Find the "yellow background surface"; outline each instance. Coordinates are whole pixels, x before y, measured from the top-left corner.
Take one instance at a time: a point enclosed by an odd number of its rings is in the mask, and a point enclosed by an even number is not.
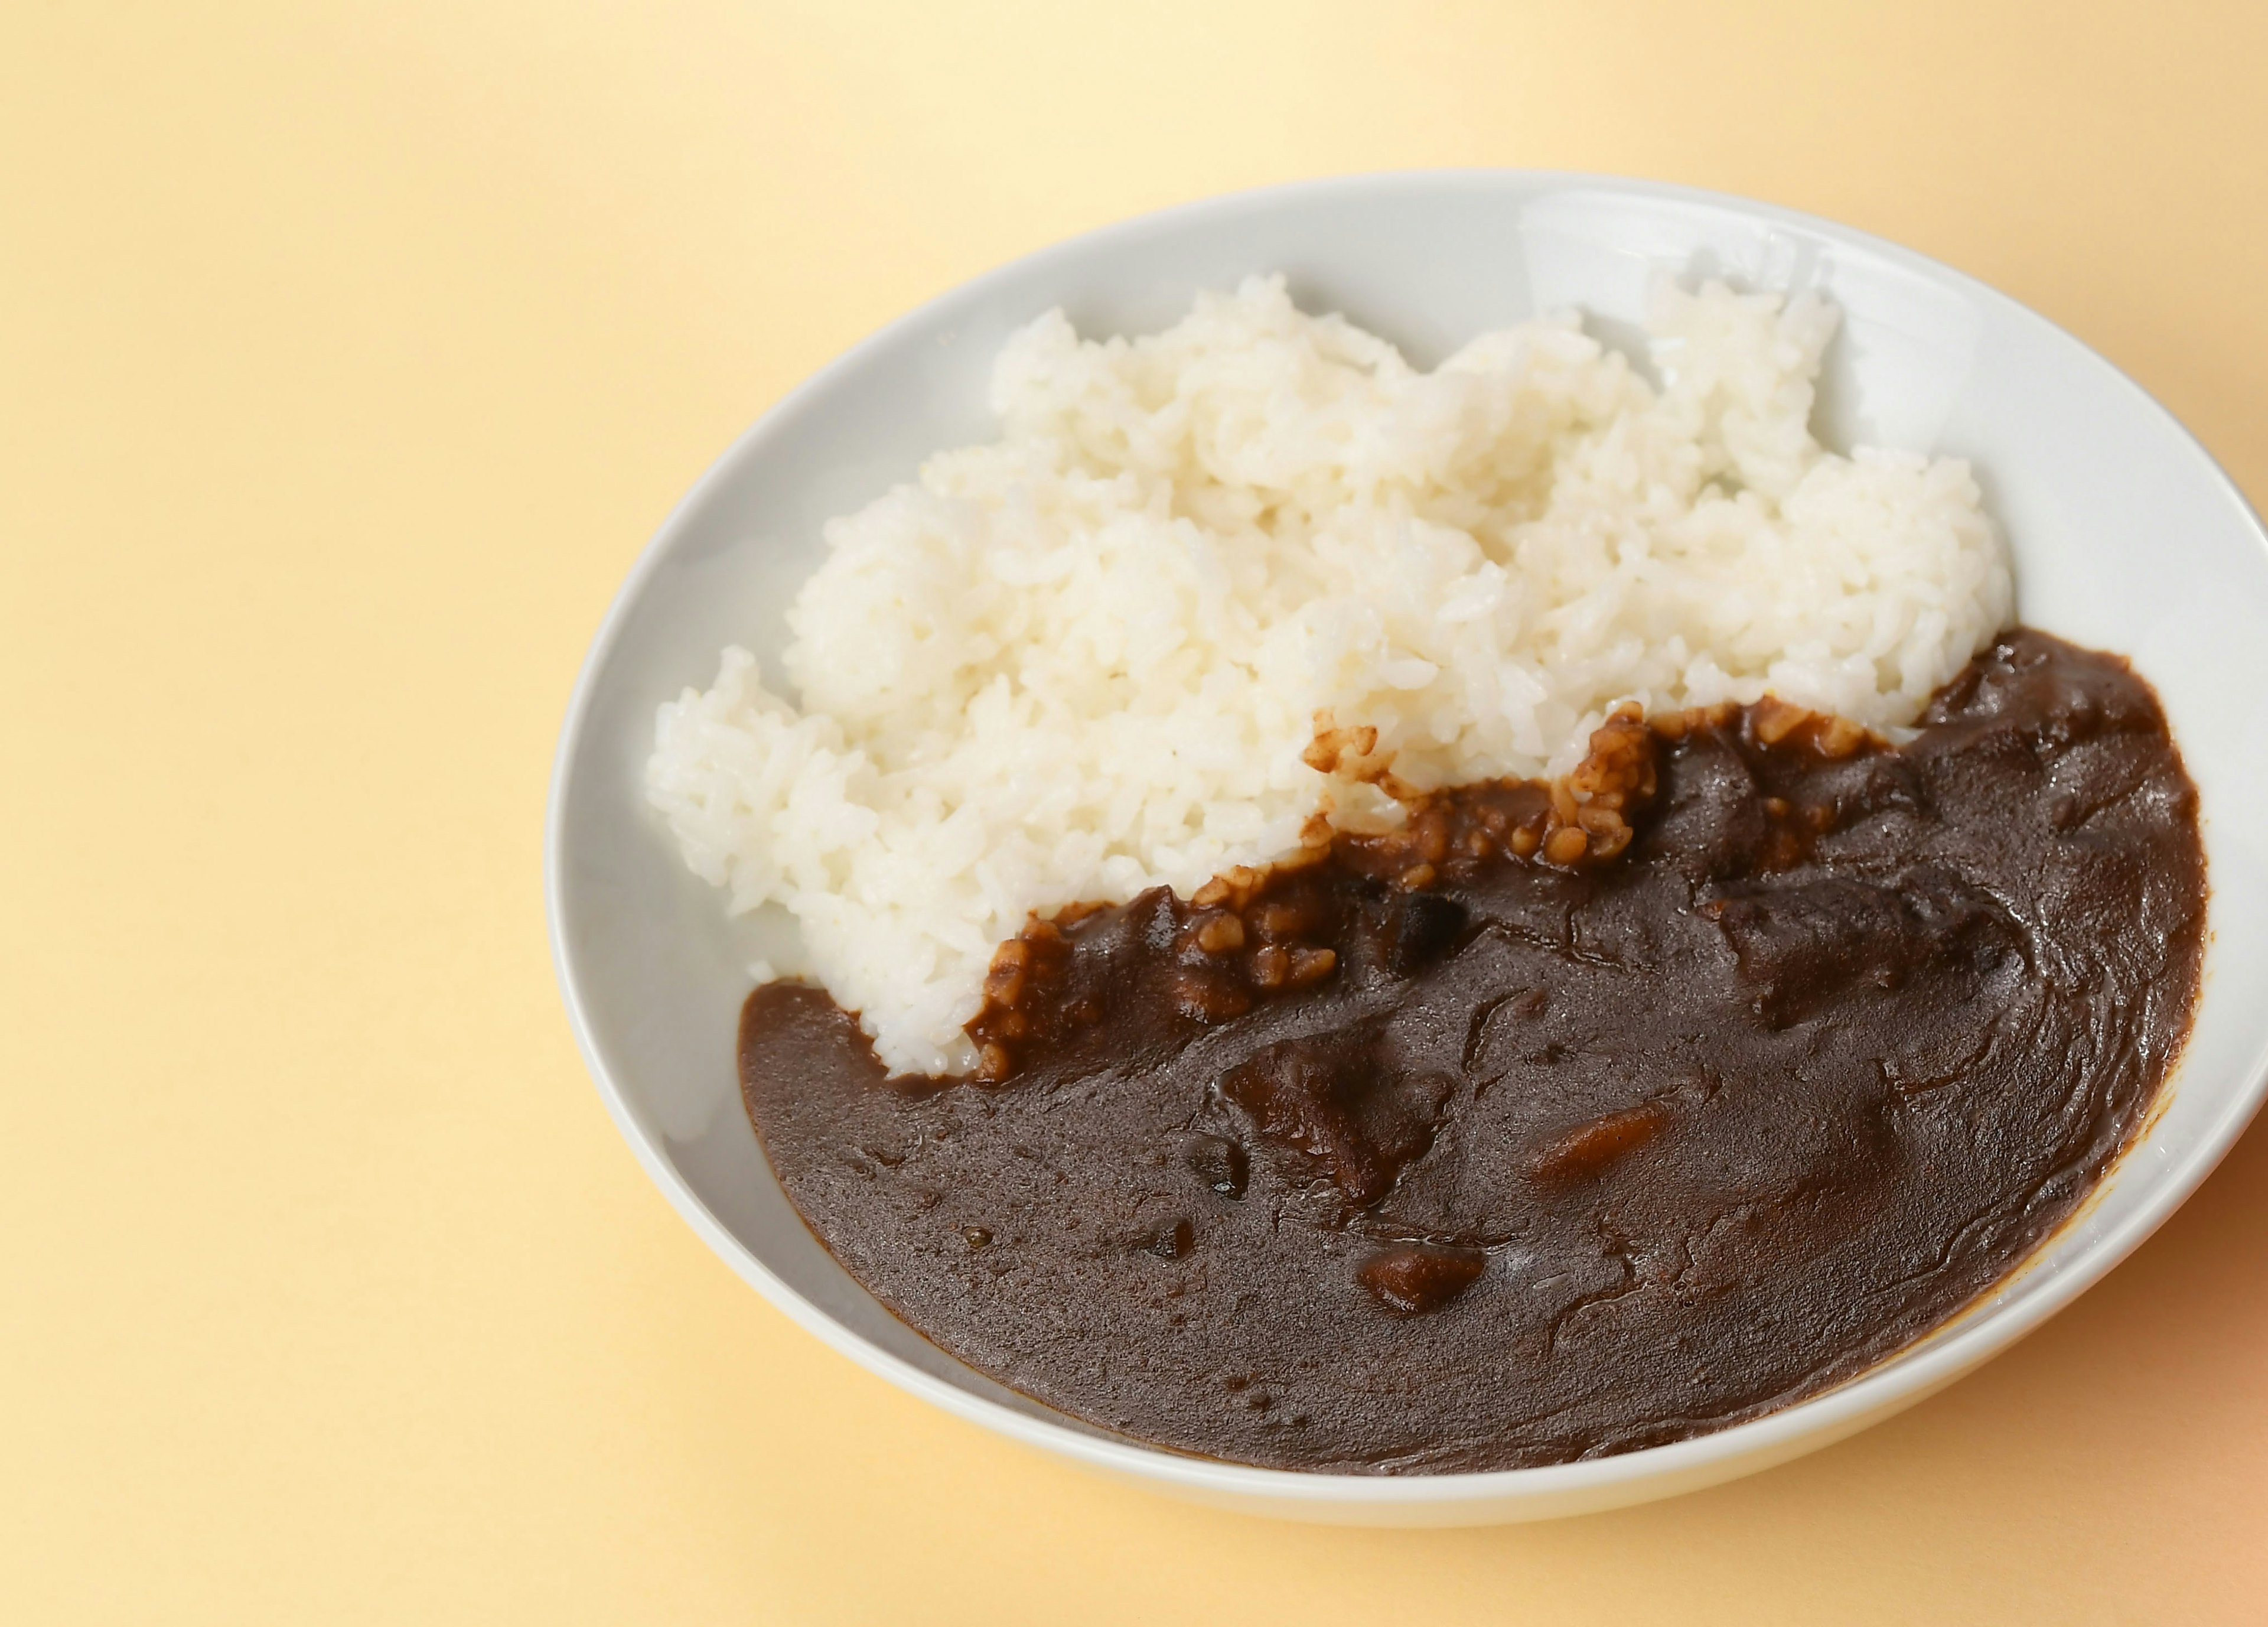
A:
[[[1682,1501],[1551,1526],[1433,1534],[1329,1532],[1199,1512],[1057,1467],[906,1399],[798,1332],[715,1261],[649,1185],[608,1121],[569,1040],[544,946],[538,857],[548,764],[576,665],[618,580],[674,500],[740,429],[831,354],[917,301],[1026,249],[1138,211],[1277,179],[1415,165],[1523,164],[1643,174],[1754,195],[1875,230],[1997,283],[2108,352],[2190,423],[2258,501],[2268,497],[2268,9],[2251,4],[1194,4],[491,3],[169,7],[12,0],[0,7],[0,1617],[13,1622],[2234,1623],[2268,1620],[2268,1137],[2256,1132],[2156,1240],[2047,1330],[1935,1401],[1798,1465]]]

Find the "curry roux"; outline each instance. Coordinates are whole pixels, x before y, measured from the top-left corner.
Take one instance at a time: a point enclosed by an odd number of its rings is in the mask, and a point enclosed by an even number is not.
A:
[[[1928,1331],[1999,1280],[2080,1203],[2139,1125],[2185,1036],[2198,982],[2205,889],[2194,795],[2152,691],[2121,662],[2021,629],[1996,642],[1937,696],[1909,745],[1776,703],[1609,722],[1566,781],[1481,783],[1411,800],[1404,825],[1382,838],[1312,829],[1310,847],[1286,866],[1225,876],[1185,903],[1165,890],[1033,923],[997,956],[979,1018],[980,1078],[887,1078],[853,1021],[814,987],[775,983],[747,999],[739,1042],[745,1103],[772,1165],[806,1223],[849,1270],[909,1324],[968,1364],[1068,1413],[1158,1445],[1253,1464],[1340,1472],[1474,1470],[1566,1461],[1668,1442],[1752,1417],[1851,1376]],[[1319,766],[1375,745],[1344,729],[1318,739]]]

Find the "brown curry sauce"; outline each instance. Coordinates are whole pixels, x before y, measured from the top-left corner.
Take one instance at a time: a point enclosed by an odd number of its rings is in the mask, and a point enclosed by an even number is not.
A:
[[[1119,906],[1067,911],[1002,947],[973,1033],[987,1077],[887,1078],[853,1021],[815,988],[776,983],[748,997],[739,1039],[745,1104],[796,1209],[843,1264],[904,1320],[969,1364],[1068,1413],[1161,1446],[1253,1464],[1340,1472],[1476,1470],[1564,1461],[1664,1443],[1755,1416],[1851,1376],[1926,1333],[2002,1278],[2085,1197],[2139,1127],[2186,1035],[2201,962],[2205,883],[2195,799],[2154,694],[2123,662],[2021,629],[1999,640],[1933,699],[1918,737],[1903,748],[1778,703],[1609,723],[1566,782],[1486,782],[1412,800],[1408,822],[1385,838],[1323,832],[1294,864],[1223,877],[1185,903],[1160,888]]]

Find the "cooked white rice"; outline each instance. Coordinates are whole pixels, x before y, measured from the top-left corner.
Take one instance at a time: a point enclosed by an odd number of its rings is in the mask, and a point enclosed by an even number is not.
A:
[[[696,874],[727,889],[736,913],[777,899],[800,921],[810,971],[862,1024],[893,1069],[962,1072],[988,958],[1032,913],[1168,884],[1186,893],[1226,868],[1284,856],[1328,795],[1343,818],[1391,818],[1369,789],[1330,781],[1301,762],[1318,714],[1376,728],[1400,777],[1418,785],[1565,771],[1609,708],[1632,698],[1652,710],[1774,694],[1881,727],[1902,726],[2011,615],[2011,574],[1966,465],[1896,451],[1823,452],[1808,431],[1815,377],[1836,314],[1817,300],[1659,287],[1651,320],[1659,392],[1567,315],[1482,336],[1430,373],[1339,317],[1301,314],[1278,278],[1251,278],[1153,338],[1083,342],[1057,311],[1016,334],[995,364],[1001,440],[933,457],[918,478],[827,528],[828,558],[790,611],[794,704],[766,690],[747,652],[727,648],[715,687],[662,706],[646,785]]]

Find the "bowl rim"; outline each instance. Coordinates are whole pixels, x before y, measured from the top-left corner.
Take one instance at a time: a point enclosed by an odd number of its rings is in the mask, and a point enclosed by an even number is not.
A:
[[[564,925],[563,812],[597,684],[634,608],[688,519],[737,467],[838,376],[954,307],[973,303],[1009,277],[1154,233],[1179,231],[1277,203],[1394,191],[1510,184],[1537,195],[1557,189],[1603,191],[1646,201],[1701,205],[1806,232],[1869,253],[1984,303],[2003,317],[2044,329],[2094,362],[2146,412],[2161,419],[2268,552],[2268,531],[2237,484],[2188,427],[2124,371],[2052,320],[1973,276],[1863,230],[1778,204],[1683,184],[1598,173],[1500,166],[1454,166],[1359,172],[1240,189],[1132,216],[1041,247],[960,282],[867,335],[792,387],[721,451],[660,522],[615,592],[580,664],[561,728],[547,794],[542,869],[548,938],[570,1028],[611,1120],[674,1209],[730,1268],[796,1324],[874,1375],[960,1417],[1025,1444],[1158,1488],[1318,1517],[1381,1505],[1441,1510],[1572,1499],[1596,1507],[1644,1495],[1613,1491],[1653,1480],[1695,1486],[1828,1444],[1933,1392],[2036,1329],[2135,1251],[2202,1183],[2247,1127],[2268,1092],[2268,1063],[2256,1061],[2253,1073],[2183,1158],[2161,1169],[2147,1199],[2028,1298],[1984,1313],[1981,1298],[1933,1333],[1842,1383],[1750,1420],[1677,1442],[1564,1464],[1442,1474],[1370,1475],[1266,1468],[1198,1456],[1034,1416],[963,1388],[872,1343],[787,1284],[717,1219],[637,1121],[587,1019]],[[2005,1282],[2029,1269],[2052,1243],[2051,1233]],[[2120,1161],[2142,1146],[2154,1113]]]

